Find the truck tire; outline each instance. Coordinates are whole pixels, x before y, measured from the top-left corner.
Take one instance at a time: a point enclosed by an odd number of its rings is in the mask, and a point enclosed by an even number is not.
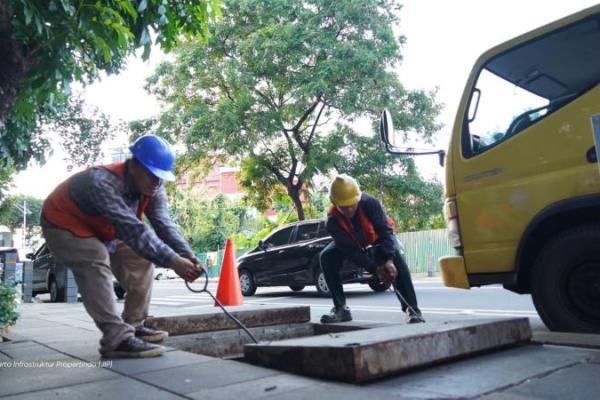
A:
[[[600,333],[600,225],[586,225],[562,232],[550,240],[539,254],[532,270],[531,281],[531,291],[535,306],[542,320],[550,330],[587,333]]]
[[[241,291],[244,296],[250,296],[254,295],[257,289],[257,285],[255,283],[253,275],[251,272],[245,269],[239,271],[239,276]]]
[[[57,284],[55,277],[51,277],[49,281],[49,283],[50,301],[54,303],[64,301],[64,288],[59,288]]]

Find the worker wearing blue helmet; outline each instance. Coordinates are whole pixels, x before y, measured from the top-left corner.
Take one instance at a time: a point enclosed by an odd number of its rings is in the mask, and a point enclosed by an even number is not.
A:
[[[93,167],[74,175],[58,186],[45,201],[42,210],[42,229],[47,245],[56,260],[72,270],[86,309],[102,333],[99,352],[105,357],[150,357],[162,354],[165,348],[157,344],[167,337],[169,333],[143,326],[148,313],[153,279],[153,264],[173,268],[179,276],[189,281],[196,279],[204,268],[173,223],[168,211],[167,197],[162,182],[176,180],[173,171],[175,156],[168,142],[155,135],[146,135],[139,138],[130,148],[132,157],[123,162]],[[112,279],[114,275],[126,292],[124,310],[120,316],[116,311]],[[143,222],[144,215],[150,224]]]

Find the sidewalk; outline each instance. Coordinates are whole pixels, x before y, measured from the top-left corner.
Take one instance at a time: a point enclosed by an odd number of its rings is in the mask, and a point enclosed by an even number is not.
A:
[[[384,379],[362,386],[330,382],[288,374],[235,361],[228,361],[171,349],[163,357],[139,360],[102,360],[96,351],[100,334],[80,304],[22,304],[20,320],[12,330],[9,342],[0,343],[0,399],[82,399],[97,398],[120,399],[254,399],[258,398],[352,400],[401,398],[406,399],[481,399],[489,400],[512,399],[595,399],[600,391],[600,351],[588,348],[534,344],[515,347]],[[590,335],[582,345],[599,348],[599,341]],[[544,337],[544,343],[554,343],[550,333]],[[561,334],[560,343],[570,343],[569,338]],[[154,315],[166,314],[168,310]]]

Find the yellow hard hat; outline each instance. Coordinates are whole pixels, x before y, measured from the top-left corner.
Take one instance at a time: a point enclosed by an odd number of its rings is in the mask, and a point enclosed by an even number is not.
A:
[[[331,202],[335,205],[341,207],[351,206],[359,202],[362,194],[357,181],[353,178],[345,174],[343,174],[335,177],[330,186],[329,195]]]

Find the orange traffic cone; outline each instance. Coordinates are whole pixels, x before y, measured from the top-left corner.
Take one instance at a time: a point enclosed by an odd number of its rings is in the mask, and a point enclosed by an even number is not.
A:
[[[235,264],[233,240],[227,238],[222,267],[219,280],[216,297],[221,304],[228,306],[242,305],[243,301],[237,268]]]

